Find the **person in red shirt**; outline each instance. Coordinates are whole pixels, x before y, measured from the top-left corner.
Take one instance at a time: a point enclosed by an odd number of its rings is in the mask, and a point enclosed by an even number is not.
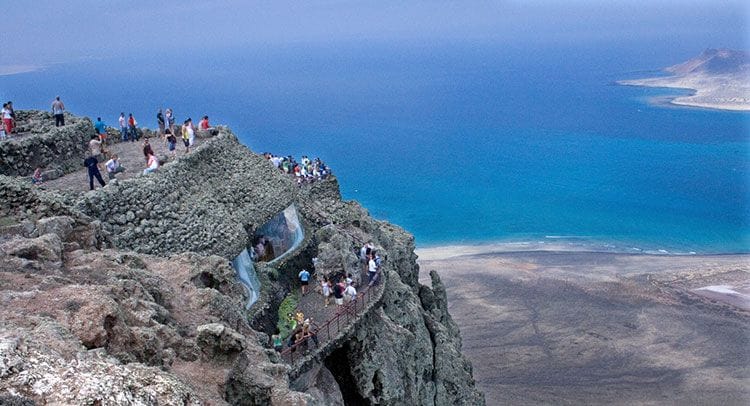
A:
[[[199,129],[204,130],[208,130],[210,127],[209,120],[208,116],[203,116],[199,123]]]
[[[135,142],[139,139],[137,129],[137,122],[134,117],[132,113],[129,114],[128,123],[129,130],[131,137],[131,142]]]

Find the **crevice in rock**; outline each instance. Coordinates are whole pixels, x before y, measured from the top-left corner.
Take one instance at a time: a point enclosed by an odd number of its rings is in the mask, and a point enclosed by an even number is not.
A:
[[[423,313],[423,320],[429,334],[430,339],[431,343],[432,353],[432,361],[431,382],[436,383],[437,381],[437,370],[436,366],[437,364],[437,343],[434,331],[432,325],[428,319],[429,315]],[[438,393],[435,389],[433,397],[433,404],[439,404]]]
[[[357,386],[349,366],[349,361],[347,355],[348,343],[332,352],[324,361],[324,365],[330,370],[339,386],[345,405],[368,405],[371,403],[361,395],[357,390]],[[374,386],[379,379],[376,374],[373,381]],[[382,391],[382,382],[377,382],[381,385],[375,387]]]

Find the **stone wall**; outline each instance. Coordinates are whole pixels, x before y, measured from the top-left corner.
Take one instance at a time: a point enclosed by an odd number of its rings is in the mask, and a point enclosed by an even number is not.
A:
[[[112,235],[117,247],[144,253],[163,255],[185,252],[220,255],[228,259],[236,257],[246,246],[249,232],[283,210],[295,200],[298,188],[261,156],[254,154],[238,142],[236,136],[224,128],[216,137],[201,145],[191,153],[161,167],[157,173],[109,183],[107,187],[85,194],[78,206],[81,211],[99,220]]]
[[[58,176],[81,169],[88,150],[88,142],[95,133],[92,123],[87,117],[77,117],[66,114],[66,125],[62,127],[54,127],[54,118],[50,113],[39,111],[17,111],[18,129],[24,133],[19,136],[11,136],[7,141],[0,141],[0,174],[12,176],[30,176],[37,167],[43,167],[50,177]]]

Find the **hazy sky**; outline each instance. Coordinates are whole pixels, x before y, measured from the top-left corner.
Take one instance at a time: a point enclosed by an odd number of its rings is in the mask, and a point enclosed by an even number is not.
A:
[[[668,41],[701,50],[707,47],[748,48],[747,34],[750,9],[746,1],[699,0],[651,1],[487,1],[475,0],[453,1],[396,1],[386,0],[340,1],[333,0],[317,1],[199,1],[187,0],[147,1],[70,0],[62,1],[4,1],[1,7],[4,40],[0,57],[0,65],[40,65],[83,58],[180,53],[200,54],[203,49],[236,49],[249,46],[275,46],[293,43],[331,44],[362,41],[407,42],[486,41],[519,46],[579,41],[621,41],[636,37]]]

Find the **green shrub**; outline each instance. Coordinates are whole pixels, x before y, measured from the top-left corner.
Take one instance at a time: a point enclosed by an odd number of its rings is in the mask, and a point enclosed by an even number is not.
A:
[[[300,299],[300,295],[299,291],[293,291],[285,297],[279,306],[277,327],[279,328],[281,337],[288,337],[291,332],[292,328],[288,321],[287,315],[290,313],[294,314]]]

